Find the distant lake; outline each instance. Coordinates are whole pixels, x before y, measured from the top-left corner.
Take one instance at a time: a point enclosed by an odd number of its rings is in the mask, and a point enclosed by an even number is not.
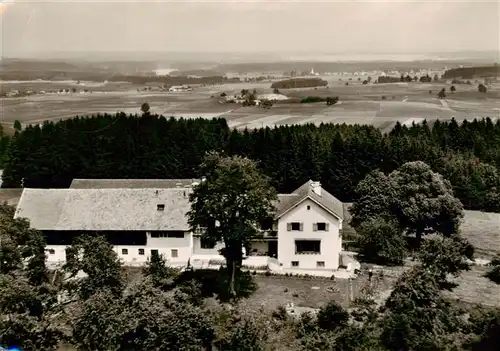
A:
[[[163,76],[168,75],[172,72],[177,71],[177,69],[173,69],[163,68],[161,69],[159,69],[155,70],[156,75],[159,76]]]

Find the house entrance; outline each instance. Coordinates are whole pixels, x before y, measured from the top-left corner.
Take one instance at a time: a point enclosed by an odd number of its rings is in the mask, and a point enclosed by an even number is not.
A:
[[[277,258],[278,252],[277,243],[278,245],[277,241],[273,240],[274,241],[268,241],[268,251],[269,257]]]

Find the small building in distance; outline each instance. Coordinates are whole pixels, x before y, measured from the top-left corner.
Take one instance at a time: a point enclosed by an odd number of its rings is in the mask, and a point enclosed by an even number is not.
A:
[[[111,243],[123,264],[133,266],[143,265],[153,252],[162,254],[170,265],[182,267],[199,262],[207,267],[210,261],[222,262],[224,258],[218,253],[224,244],[206,242],[200,233],[191,233],[187,220],[187,213],[190,209],[189,197],[194,186],[205,179],[146,179],[142,180],[124,179],[75,179],[69,189],[24,189],[17,207],[15,217],[28,218],[32,227],[43,232],[47,241],[47,261],[49,265],[59,265],[66,261],[66,248],[81,234],[102,235]],[[269,219],[259,224],[263,235],[246,249],[244,264],[252,268],[266,266],[272,271],[320,275],[332,275],[339,267],[342,244],[341,232],[343,219],[343,204],[322,188],[319,182],[309,181],[290,194],[279,194],[275,212],[269,214]]]
[[[190,86],[182,85],[174,85],[169,88],[168,91],[173,92],[182,92],[193,91],[193,90]]]

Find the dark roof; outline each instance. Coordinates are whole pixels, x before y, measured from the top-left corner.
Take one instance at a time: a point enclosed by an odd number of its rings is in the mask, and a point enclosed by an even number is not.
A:
[[[307,198],[309,198],[317,203],[341,219],[344,219],[344,214],[343,203],[324,189],[321,192],[321,196],[315,193],[312,187],[313,181],[310,180],[290,194],[278,194],[278,201],[276,205],[277,209],[277,217],[279,217],[292,208]]]
[[[119,188],[132,189],[148,188],[150,189],[157,188],[161,189],[178,188],[188,188],[192,186],[193,182],[198,181],[197,179],[73,179],[70,188],[73,189],[115,189]]]

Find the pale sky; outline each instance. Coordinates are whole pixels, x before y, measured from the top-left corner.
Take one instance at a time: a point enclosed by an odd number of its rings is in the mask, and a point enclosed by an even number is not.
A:
[[[125,51],[250,52],[336,52],[341,53],[372,52],[376,53],[441,52],[468,50],[500,51],[500,1],[355,1],[242,1],[237,0],[220,2],[196,1],[108,1],[16,0],[3,6],[1,17],[1,55],[11,57],[54,51],[104,52]]]

